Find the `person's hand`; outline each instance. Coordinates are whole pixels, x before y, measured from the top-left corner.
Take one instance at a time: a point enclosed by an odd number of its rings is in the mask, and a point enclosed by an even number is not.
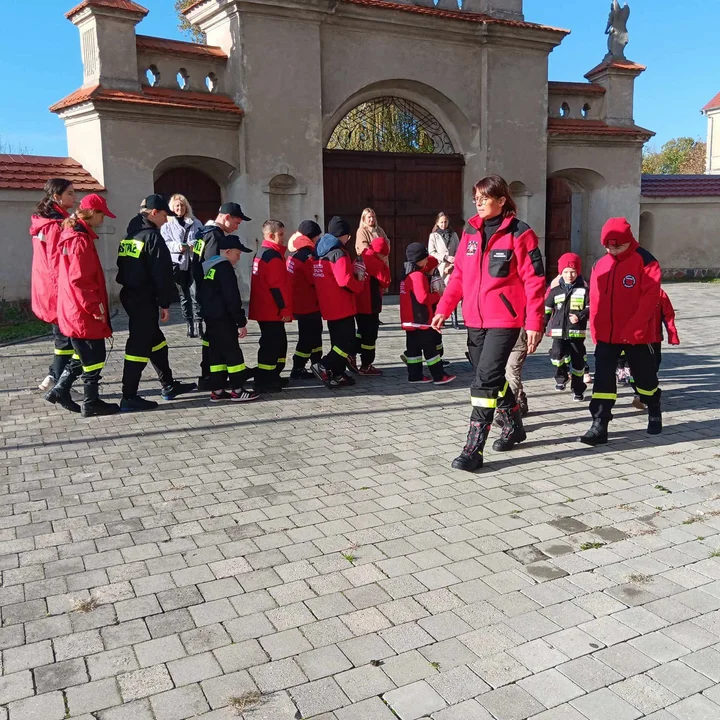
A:
[[[286,316],[282,316],[281,320],[284,322],[291,322],[292,320],[292,316],[290,315],[284,315]]]
[[[238,338],[240,339],[244,339],[247,335],[247,329],[248,328],[244,327],[238,329]]]
[[[542,333],[539,331],[535,331],[527,330],[527,334],[528,354],[533,354],[537,349],[542,339]]]
[[[188,247],[189,246],[183,245],[180,246],[179,254],[184,254],[186,251]]]
[[[452,256],[448,255],[446,261],[450,263],[454,263],[455,261],[455,256]]]
[[[168,322],[170,318],[170,313],[169,308],[160,308],[160,320],[163,324],[164,323]]]
[[[431,327],[437,331],[441,331],[445,322],[447,316],[443,314],[437,313],[433,318],[431,322]]]
[[[574,314],[570,314],[569,317],[571,323],[573,324],[577,324],[579,321],[579,320],[578,316]]]

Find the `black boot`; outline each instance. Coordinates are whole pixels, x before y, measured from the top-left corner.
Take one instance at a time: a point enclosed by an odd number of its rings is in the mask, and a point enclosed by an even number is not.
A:
[[[93,383],[86,383],[84,386],[84,398],[81,411],[82,417],[88,417],[109,415],[113,415],[120,411],[120,407],[116,404],[103,402],[99,397],[99,386],[97,381]]]
[[[493,450],[498,451],[509,451],[517,444],[526,439],[526,433],[524,429],[519,405],[515,405],[512,409],[498,409],[496,412],[502,416],[502,430],[501,435],[493,444]]]
[[[186,321],[187,327],[187,337],[191,338],[195,338],[196,336],[196,331],[195,324],[192,320],[188,320]]]
[[[648,419],[647,434],[654,435],[662,434],[662,413],[660,404],[648,406]]]
[[[197,337],[203,338],[204,336],[204,325],[202,320],[198,319],[195,323],[195,330]]]
[[[592,446],[596,446],[602,444],[607,444],[608,440],[608,429],[609,421],[601,418],[594,418],[590,429],[582,436],[578,438],[579,442]]]
[[[53,388],[45,394],[44,399],[49,402],[54,404],[58,404],[65,409],[74,413],[80,413],[81,409],[79,404],[75,403],[71,398],[70,391],[72,385],[82,371],[80,367],[73,367],[68,363]]]
[[[471,421],[467,437],[466,443],[460,455],[453,461],[450,467],[468,472],[473,472],[481,468],[483,464],[483,451],[490,428],[488,424],[475,421]]]
[[[529,412],[527,397],[524,392],[520,392],[518,396],[518,402],[520,409],[520,413],[522,417],[525,417]]]

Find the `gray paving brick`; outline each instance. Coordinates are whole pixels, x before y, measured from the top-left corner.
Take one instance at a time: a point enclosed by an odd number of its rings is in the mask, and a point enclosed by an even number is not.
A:
[[[130,648],[120,648],[88,656],[86,659],[88,670],[90,675],[90,679],[94,681],[113,677],[139,668],[134,651]]]
[[[37,668],[34,673],[35,679],[36,689],[38,693],[48,693],[54,690],[58,690],[67,688],[71,686],[78,685],[88,682],[88,676],[84,661],[81,657],[76,659],[51,664]]]
[[[360,668],[351,669],[335,675],[334,679],[350,700],[354,703],[379,695],[394,689],[395,685],[382,668],[368,665]]]
[[[10,674],[24,670],[33,668],[52,663],[54,659],[51,642],[46,640],[44,641],[7,649],[3,652],[2,660],[3,672],[6,674]]]
[[[97,713],[98,720],[155,720],[151,710],[149,700],[143,699],[108,709]]]
[[[33,681],[33,677],[31,671],[22,671],[0,677],[0,704],[6,704],[16,700],[22,699],[34,694]]]
[[[268,660],[267,655],[260,645],[256,639],[219,647],[212,652],[222,668],[224,673],[230,673],[260,664]]]
[[[374,697],[363,701],[355,703],[351,706],[338,709],[334,714],[337,720],[396,720],[396,716],[391,712],[379,697]]]
[[[642,716],[641,711],[629,704],[605,687],[572,701],[571,705],[577,709],[590,720],[606,720],[611,717],[615,720],[634,720]]]
[[[696,671],[679,661],[673,661],[659,666],[648,673],[651,678],[678,696],[683,698],[702,691],[713,685],[712,681],[704,675]]]
[[[505,686],[531,674],[529,669],[505,652],[502,652],[491,655],[485,656],[474,662],[470,665],[471,669],[493,688]]]
[[[240,641],[240,638],[231,637],[221,624],[217,624],[191,630],[180,634],[180,638],[188,654],[193,655],[213,650],[231,644],[232,640]]]
[[[646,715],[661,709],[678,701],[679,697],[646,675],[638,675],[621,682],[610,686],[610,690]]]
[[[249,671],[260,692],[267,693],[292,687],[304,683],[306,679],[297,663],[291,659],[285,659],[278,661],[269,663],[252,668]]]
[[[100,634],[97,630],[92,630],[56,638],[53,642],[55,657],[57,661],[61,661],[78,657],[82,657],[88,654],[99,652],[104,649],[102,640]]]
[[[71,716],[86,713],[92,713],[119,705],[123,702],[119,693],[115,679],[108,678],[103,680],[91,682],[82,686],[68,688],[66,695],[67,701]]]
[[[695,695],[670,706],[667,710],[671,715],[679,720],[713,720],[720,717],[720,705],[713,702],[708,698],[702,695]]]
[[[714,648],[707,648],[682,657],[680,661],[706,676],[717,683],[720,682],[720,653]]]
[[[247,692],[253,692],[257,690],[256,685],[251,678],[247,671],[239,671],[208,679],[202,682],[201,686],[209,704],[213,709],[222,707],[228,705],[228,699],[234,696],[240,696]]]
[[[659,630],[658,632],[648,634],[630,641],[631,645],[659,663],[663,663],[668,662],[689,653],[689,649],[676,642]]]
[[[433,675],[437,672],[428,659],[416,650],[412,650],[405,653],[387,658],[383,663],[383,669],[385,672],[397,686],[402,686],[428,677]]]
[[[602,662],[595,657],[582,657],[558,666],[557,670],[588,692],[594,691],[622,680],[623,677],[634,674],[630,669],[635,658],[631,655],[636,651],[632,651],[629,658],[625,653],[609,655],[608,661],[614,664],[621,672],[618,672],[609,665]]]
[[[566,703],[586,693],[585,691],[556,669],[551,669],[517,681],[517,685],[530,694],[546,708],[551,708]]]
[[[199,682],[222,674],[223,670],[211,652],[204,653],[183,658],[167,663],[167,668],[175,686],[181,686]]]
[[[371,633],[357,638],[352,638],[339,643],[338,647],[354,666],[361,666],[373,660],[382,660],[395,654],[395,650],[384,640],[379,635]]]
[[[639,650],[627,643],[620,644],[597,652],[593,657],[617,672],[624,677],[627,677],[644,672],[656,666],[658,663]]]
[[[402,720],[415,720],[446,707],[446,703],[442,698],[430,685],[423,681],[419,681],[391,691],[383,695],[383,700],[397,715]]]
[[[152,640],[135,645],[134,649],[139,662],[140,667],[147,667],[158,664],[164,663],[184,657],[186,653],[178,635],[171,635],[165,637]]]
[[[439,674],[428,677],[427,682],[450,706],[475,697],[490,690],[490,686],[486,683],[476,674],[466,666],[458,666],[446,670],[441,663]]]
[[[150,639],[150,634],[144,621],[139,619],[124,623],[114,626],[102,628],[100,631],[104,645],[104,649],[109,650],[136,644]]]
[[[64,701],[61,692],[55,692],[40,695],[11,703],[9,707],[10,720],[60,720],[66,717]]]
[[[189,685],[152,696],[150,700],[151,706],[157,720],[182,720],[200,715],[209,710],[209,706],[201,689],[198,685]]]
[[[498,720],[523,720],[543,710],[543,706],[523,689],[517,685],[513,685],[500,688],[484,694],[477,698],[478,702],[492,714]]]

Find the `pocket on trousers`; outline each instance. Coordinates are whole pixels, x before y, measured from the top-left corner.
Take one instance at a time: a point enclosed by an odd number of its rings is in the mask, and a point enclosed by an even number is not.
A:
[[[490,276],[498,278],[508,277],[510,273],[511,260],[513,256],[513,249],[499,249],[497,250],[492,250],[490,253],[488,269]]]
[[[501,292],[499,296],[501,301],[502,301],[506,308],[513,318],[517,318],[518,316],[511,303],[505,295]]]

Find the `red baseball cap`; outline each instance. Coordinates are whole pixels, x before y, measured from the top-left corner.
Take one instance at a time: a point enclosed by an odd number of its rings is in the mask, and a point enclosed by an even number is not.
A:
[[[91,194],[86,196],[80,201],[79,206],[80,209],[91,209],[100,211],[109,218],[115,219],[116,217],[109,209],[106,200],[102,197],[96,194]]]

